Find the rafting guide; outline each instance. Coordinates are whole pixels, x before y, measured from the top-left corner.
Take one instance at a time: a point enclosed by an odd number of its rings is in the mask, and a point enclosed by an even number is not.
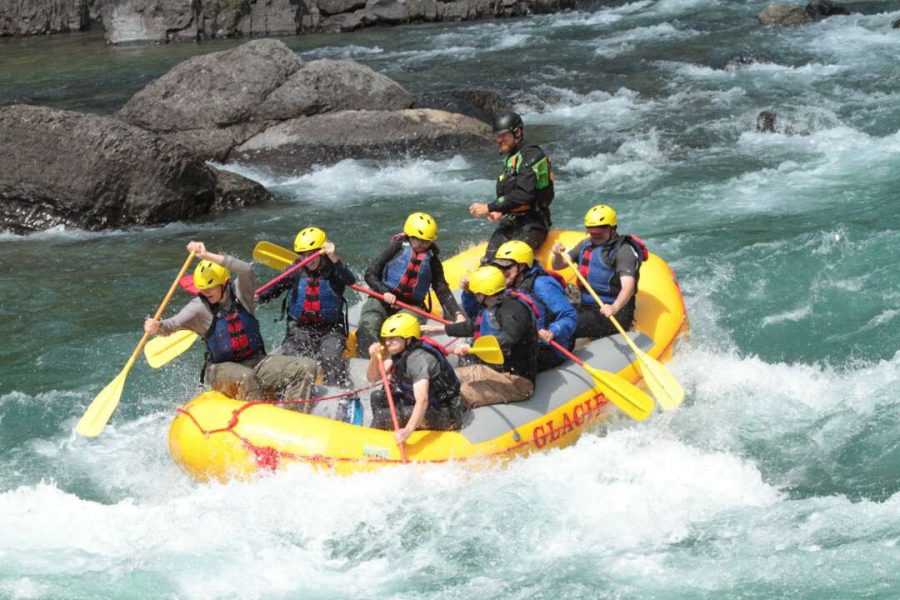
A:
[[[501,243],[514,239],[526,242],[534,249],[540,248],[547,236],[551,225],[550,206],[554,198],[554,176],[550,159],[538,145],[526,142],[522,118],[515,111],[498,115],[494,120],[493,129],[498,150],[504,157],[503,169],[497,180],[495,201],[488,203],[474,203],[469,206],[469,213],[475,217],[484,217],[499,224],[490,238],[482,263],[490,263]]]

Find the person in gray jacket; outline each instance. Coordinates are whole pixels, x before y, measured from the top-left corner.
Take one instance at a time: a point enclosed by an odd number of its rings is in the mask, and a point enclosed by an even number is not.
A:
[[[217,254],[207,251],[204,243],[191,241],[186,248],[201,260],[194,272],[193,281],[199,294],[171,318],[162,320],[146,319],[143,329],[151,334],[167,335],[182,329],[192,330],[203,338],[207,348],[206,360],[201,375],[201,381],[206,381],[215,390],[238,400],[292,400],[308,398],[315,378],[316,364],[309,358],[274,355],[267,356],[255,310],[254,295],[256,284],[251,265],[230,255]],[[300,404],[307,408],[311,404]]]

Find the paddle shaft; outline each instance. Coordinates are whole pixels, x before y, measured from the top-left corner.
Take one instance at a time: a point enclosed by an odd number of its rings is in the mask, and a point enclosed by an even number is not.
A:
[[[395,433],[399,432],[400,428],[390,382],[384,367],[384,363],[380,356],[377,359],[379,369],[390,412]],[[402,443],[398,443],[398,447],[402,461],[405,465],[408,462],[405,451],[405,445]]]
[[[276,277],[256,290],[254,294],[258,295],[269,289],[287,277],[304,267],[311,262],[317,257],[322,255],[324,253],[320,250],[319,252],[315,253],[299,262],[298,264],[292,266]]]
[[[550,345],[559,352],[580,366],[587,366],[585,362],[567,349],[554,340],[550,340]]]
[[[190,252],[180,270],[155,314],[152,320],[158,321],[164,312],[175,292],[178,289],[180,280],[187,270],[195,255],[193,252]],[[149,332],[145,332],[138,345],[127,363],[126,369],[130,369],[133,364],[145,345],[151,334]]]
[[[118,404],[124,388],[125,381],[129,372],[150,336],[149,332],[145,331],[143,336],[125,365],[118,375],[97,395],[88,407],[76,426],[76,432],[86,437],[95,437],[101,433]],[[153,317],[154,320],[159,320],[178,287],[181,278],[189,266],[195,255],[191,251],[183,265]]]
[[[394,304],[399,307],[440,323],[444,325],[448,325],[452,323],[450,321],[414,306],[405,303],[401,301],[397,300]],[[353,284],[352,283],[349,287],[354,290],[366,294],[383,301],[384,299],[384,295],[370,289]]]

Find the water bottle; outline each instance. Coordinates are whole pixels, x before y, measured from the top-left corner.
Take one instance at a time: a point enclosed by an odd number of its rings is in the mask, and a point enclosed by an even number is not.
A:
[[[356,425],[362,425],[363,421],[363,407],[361,401],[357,395],[341,398],[339,401],[335,418],[336,420],[349,423]]]

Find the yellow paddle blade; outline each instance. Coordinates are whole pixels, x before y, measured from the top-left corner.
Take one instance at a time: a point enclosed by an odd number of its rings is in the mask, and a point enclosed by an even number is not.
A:
[[[485,335],[476,339],[473,345],[469,348],[469,353],[477,356],[486,363],[499,365],[504,363],[503,353],[495,336],[491,335]]]
[[[120,400],[126,379],[132,363],[130,361],[124,370],[102,390],[94,399],[79,421],[76,427],[76,432],[85,437],[96,437],[102,432]]]
[[[276,270],[282,270],[292,265],[299,255],[291,251],[268,241],[261,241],[255,247],[253,253],[254,260]]]
[[[645,353],[641,351],[638,355],[639,363],[644,381],[651,393],[659,403],[662,409],[667,410],[675,409],[682,404],[684,397],[683,389],[668,369],[656,360]]]
[[[638,348],[615,317],[611,315],[610,320],[637,357],[642,376],[648,388],[664,410],[676,409],[683,402],[684,391],[666,367],[661,363],[654,359]],[[562,253],[563,257],[568,266],[572,269],[577,278],[594,299],[599,309],[605,305],[566,253]]]
[[[166,364],[190,348],[199,336],[195,332],[188,330],[179,330],[167,336],[157,336],[148,341],[144,347],[144,355],[149,365],[153,368],[158,368]]]
[[[640,421],[645,420],[652,412],[654,408],[654,403],[651,397],[631,383],[615,374],[599,370],[584,363],[583,367],[601,384],[601,390],[612,403],[633,419]]]

